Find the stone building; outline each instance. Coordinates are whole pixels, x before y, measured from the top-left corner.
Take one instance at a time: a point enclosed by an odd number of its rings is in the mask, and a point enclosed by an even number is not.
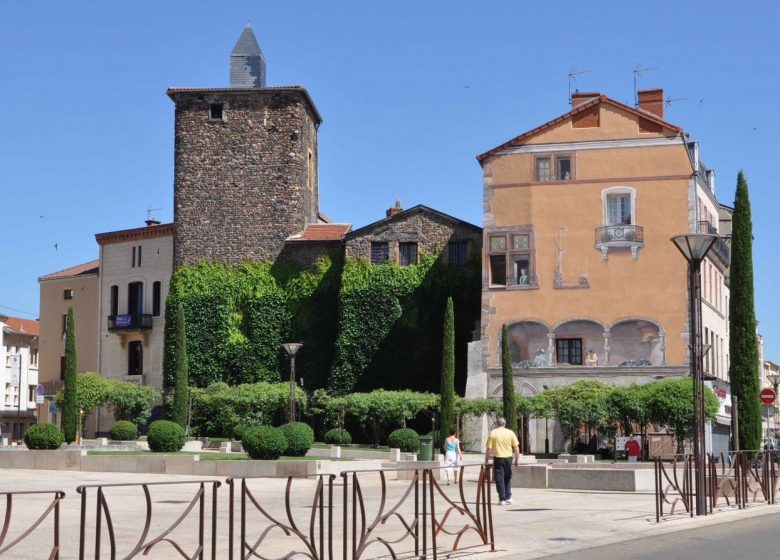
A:
[[[376,264],[392,261],[402,266],[417,264],[422,254],[432,254],[438,250],[442,250],[442,257],[447,263],[457,266],[465,265],[469,258],[480,255],[482,228],[423,205],[417,205],[404,211],[398,200],[395,205],[387,210],[385,218],[349,232],[344,236],[345,252],[347,258],[363,258]]]
[[[36,422],[37,409],[36,398],[36,387],[39,381],[38,375],[39,365],[39,324],[37,320],[0,316],[0,438],[19,440],[29,426]]]

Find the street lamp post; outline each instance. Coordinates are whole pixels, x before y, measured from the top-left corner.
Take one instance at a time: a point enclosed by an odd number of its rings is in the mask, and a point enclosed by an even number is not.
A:
[[[282,345],[290,357],[290,385],[289,408],[289,423],[295,422],[296,418],[296,393],[295,370],[295,358],[296,354],[304,344],[301,343],[286,343]]]
[[[690,361],[691,375],[693,382],[694,417],[693,430],[693,442],[696,488],[696,515],[707,515],[706,494],[706,457],[703,367],[702,360],[704,355],[701,334],[701,288],[700,273],[701,263],[718,237],[714,234],[688,234],[673,237],[671,240],[686,259],[688,263],[689,336]]]

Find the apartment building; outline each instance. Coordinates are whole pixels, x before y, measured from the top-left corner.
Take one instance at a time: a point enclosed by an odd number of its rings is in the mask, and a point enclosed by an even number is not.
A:
[[[39,356],[39,325],[37,320],[9,317],[0,317],[0,381],[0,437],[10,440],[20,440],[26,429],[36,422],[37,411],[36,398],[36,388],[38,384]]]
[[[639,91],[637,108],[628,106],[599,93],[574,93],[570,111],[476,157],[483,169],[484,218],[481,338],[470,347],[470,369],[467,397],[493,397],[501,395],[501,332],[504,324],[509,329],[516,388],[521,395],[531,395],[582,379],[593,379],[618,386],[689,375],[687,263],[669,239],[675,235],[697,232],[719,233],[721,207],[716,197],[715,173],[702,162],[698,143],[679,127],[665,120],[662,89]],[[724,405],[709,449],[727,448],[729,431],[728,396],[728,245],[720,238],[702,267],[702,342],[712,345],[704,368]],[[540,452],[546,426],[528,425],[527,449]],[[556,432],[552,448],[563,449],[562,434]]]

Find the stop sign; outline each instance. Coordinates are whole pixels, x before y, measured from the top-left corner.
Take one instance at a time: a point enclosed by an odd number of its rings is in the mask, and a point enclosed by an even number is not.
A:
[[[770,388],[766,388],[761,390],[760,395],[760,399],[763,404],[770,404],[774,403],[776,398],[776,394],[774,390]]]

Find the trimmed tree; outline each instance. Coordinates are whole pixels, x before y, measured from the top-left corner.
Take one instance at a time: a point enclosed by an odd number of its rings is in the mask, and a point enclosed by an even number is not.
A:
[[[189,395],[188,361],[187,357],[186,334],[183,307],[179,302],[177,309],[176,365],[173,401],[171,411],[171,419],[183,427],[187,425]]]
[[[74,313],[72,305],[68,310],[66,321],[66,339],[64,365],[64,387],[62,403],[62,426],[65,442],[69,444],[76,440],[77,433],[78,413],[77,390],[77,357],[75,335]]]
[[[762,434],[759,394],[759,361],[754,299],[752,244],[752,227],[751,210],[748,192],[748,186],[742,171],[738,175],[732,226],[732,232],[730,274],[730,377],[732,394],[738,397],[739,441],[743,449],[760,449]]]
[[[518,416],[515,396],[514,379],[511,358],[508,329],[505,323],[502,329],[502,358],[501,362],[502,368],[503,392],[503,413],[506,420],[506,427],[516,433],[518,433],[517,416]]]
[[[454,308],[453,299],[448,297],[444,319],[441,379],[441,388],[439,427],[443,442],[445,437],[449,436],[449,432],[455,425],[454,395],[455,357],[455,337]]]

